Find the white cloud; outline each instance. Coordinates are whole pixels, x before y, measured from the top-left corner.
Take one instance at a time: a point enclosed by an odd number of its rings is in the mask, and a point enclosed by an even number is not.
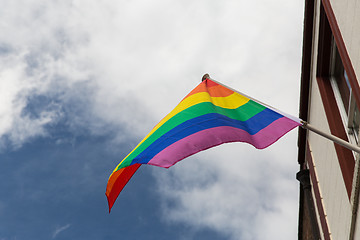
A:
[[[269,148],[264,150],[256,150],[251,146],[242,143],[226,144],[201,153],[183,161],[167,171],[154,169],[154,174],[157,178],[159,191],[165,197],[161,201],[164,221],[181,222],[188,224],[196,229],[201,228],[210,228],[222,233],[232,239],[292,239],[296,237],[297,225],[298,184],[294,177],[297,167],[295,150],[296,146],[296,134],[290,133],[287,137]],[[285,147],[294,150],[292,154],[280,151]]]
[[[71,226],[70,224],[66,224],[66,225],[60,227],[56,227],[55,231],[53,232],[52,239],[54,239],[62,232],[66,230]]]
[[[32,77],[26,74],[26,65],[24,62],[24,55],[18,56],[8,56],[4,58],[0,58],[0,64],[4,67],[0,74],[0,137],[6,135],[15,147],[21,144],[25,139],[36,136],[45,134],[43,126],[55,120],[59,114],[54,104],[50,105],[45,109],[36,117],[29,116],[25,111],[30,96],[35,96],[41,94],[46,85],[47,82]]]
[[[11,84],[15,88],[4,97],[7,109],[2,109],[1,115],[0,136],[11,133],[15,118],[22,118],[22,113],[32,95],[41,94],[52,98],[57,97],[61,104],[73,104],[74,97],[83,104],[88,116],[96,118],[94,122],[85,121],[93,130],[103,128],[101,122],[110,123],[119,126],[127,125],[130,131],[140,135],[153,126],[154,122],[143,122],[144,109],[150,109],[155,120],[161,118],[193,87],[199,82],[203,73],[208,72],[216,79],[226,81],[235,87],[263,99],[277,104],[276,96],[264,89],[277,89],[285,86],[290,93],[283,97],[292,96],[297,93],[297,87],[290,87],[299,80],[293,74],[293,65],[299,62],[289,62],[288,58],[300,53],[301,14],[294,15],[295,11],[302,9],[299,3],[290,4],[285,1],[275,1],[270,4],[262,1],[230,1],[226,3],[202,1],[171,2],[162,0],[150,2],[143,0],[129,2],[125,1],[52,1],[36,0],[23,2],[14,0],[10,2],[3,0],[0,12],[3,20],[0,26],[1,35],[0,44],[7,52],[0,55],[1,64],[11,61],[0,72],[2,84]],[[43,134],[44,127],[49,121],[40,121],[39,126],[29,137]],[[13,139],[20,144],[27,139],[27,134],[21,139]],[[79,95],[78,86],[89,88]],[[144,107],[131,111],[138,105],[137,98]],[[297,108],[296,103],[286,108]],[[300,27],[294,28],[294,24]]]
[[[48,134],[47,126],[65,119],[68,126],[74,131],[86,129],[93,134],[122,129],[141,138],[197,84],[205,72],[209,72],[212,77],[293,115],[297,115],[300,74],[301,44],[303,3],[283,0],[270,1],[169,1],[165,0],[149,1],[144,0],[126,1],[65,0],[61,1],[34,0],[28,1],[14,0],[10,1],[0,0],[2,20],[0,26],[0,147],[19,147],[31,138]],[[165,207],[174,198],[176,204],[164,209],[169,213],[164,218],[184,222],[199,227],[208,227],[235,237],[241,236],[247,239],[274,239],[278,229],[286,230],[282,234],[292,240],[295,234],[297,203],[297,189],[293,176],[286,175],[296,171],[296,143],[294,135],[289,143],[282,142],[269,150],[255,151],[240,146],[241,151],[226,146],[212,156],[199,154],[195,163],[173,167],[171,178],[164,176],[158,180],[166,182],[160,186]],[[115,140],[124,141],[125,137],[119,132]],[[239,156],[245,160],[238,161]],[[207,183],[210,175],[211,182]]]

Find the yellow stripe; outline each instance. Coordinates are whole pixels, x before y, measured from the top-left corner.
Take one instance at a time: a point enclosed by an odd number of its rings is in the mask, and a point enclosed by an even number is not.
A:
[[[231,109],[235,109],[247,103],[250,99],[239,94],[235,92],[227,97],[212,97],[206,92],[199,92],[188,97],[184,99],[165,117],[160,121],[142,141],[122,160],[114,170],[114,173],[122,163],[132,152],[136,150],[138,146],[142,144],[145,140],[159,128],[167,121],[174,116],[185,109],[202,102],[211,102],[215,105],[224,108]]]
[[[187,98],[186,98],[181,102],[164,118],[158,123],[150,133],[146,136],[144,140],[155,131],[162,125],[171,118],[180,112],[190,107],[199,103],[206,102],[211,102],[215,105],[223,108],[234,109],[235,109],[245,104],[249,101],[249,99],[237,93],[234,93],[226,97],[212,97],[206,92],[202,92],[192,95]]]

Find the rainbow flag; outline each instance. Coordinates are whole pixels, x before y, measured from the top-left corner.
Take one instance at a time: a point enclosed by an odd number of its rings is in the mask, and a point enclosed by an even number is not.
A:
[[[246,142],[259,149],[266,148],[292,129],[301,125],[300,119],[286,115],[242,94],[228,88],[210,79],[206,79],[193,90],[163,119],[155,126],[152,130],[120,163],[115,169],[109,178],[106,193],[110,210],[120,192],[132,176],[142,164],[147,164],[167,168],[187,157],[196,153],[221,144],[231,142]]]

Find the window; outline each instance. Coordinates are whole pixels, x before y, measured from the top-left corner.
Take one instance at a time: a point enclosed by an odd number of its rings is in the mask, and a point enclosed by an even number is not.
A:
[[[345,70],[340,57],[339,52],[333,37],[332,36],[332,41],[330,63],[330,79],[338,105],[344,125],[347,127],[349,136],[351,141],[357,144],[359,143],[359,135],[360,113],[359,109],[357,106],[354,98],[352,92],[348,77]]]

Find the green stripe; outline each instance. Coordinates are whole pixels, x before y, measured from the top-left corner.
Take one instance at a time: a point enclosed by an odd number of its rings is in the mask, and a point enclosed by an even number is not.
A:
[[[211,113],[218,113],[229,117],[229,118],[241,121],[245,121],[257,114],[265,109],[265,107],[251,100],[250,101],[236,109],[230,109],[219,107],[214,105],[210,102],[203,102],[192,106],[180,112],[171,118],[167,121],[158,129],[151,135],[136,149],[128,156],[116,170],[129,166],[134,158],[159,138],[166,133],[172,129],[186,121],[199,116]]]

